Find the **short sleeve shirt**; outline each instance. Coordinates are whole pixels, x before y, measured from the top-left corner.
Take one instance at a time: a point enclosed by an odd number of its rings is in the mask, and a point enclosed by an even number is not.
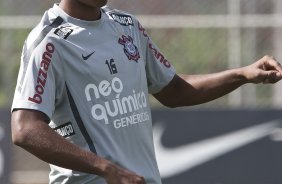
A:
[[[175,70],[149,37],[145,30],[133,15],[117,10],[111,10],[107,7],[101,8],[101,19],[94,21],[79,20],[68,15],[55,4],[52,8],[46,11],[41,21],[30,33],[24,45],[21,59],[21,63],[12,109],[31,109],[43,112],[51,119],[49,126],[56,132],[72,143],[92,152],[144,177],[148,184],[160,184],[161,180],[156,161],[153,143],[151,114],[148,97],[148,93],[157,93],[171,81],[175,74]],[[51,165],[50,183],[58,183],[62,184],[73,183],[81,184],[85,183],[106,184],[102,177],[70,170]]]

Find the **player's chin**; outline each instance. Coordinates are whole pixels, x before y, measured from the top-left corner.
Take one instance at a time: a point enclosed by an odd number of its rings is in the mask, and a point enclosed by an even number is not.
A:
[[[99,7],[101,7],[105,6],[108,2],[108,0],[100,0],[98,1],[99,3]]]
[[[88,0],[84,1],[87,3],[84,3],[90,7],[95,8],[100,8],[106,5],[108,1],[109,0],[99,0],[87,1]]]

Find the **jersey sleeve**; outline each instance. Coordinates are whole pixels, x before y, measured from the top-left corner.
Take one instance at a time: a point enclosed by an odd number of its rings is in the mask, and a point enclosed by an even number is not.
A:
[[[146,65],[146,74],[148,86],[149,93],[153,94],[158,92],[170,82],[176,73],[174,68],[171,64],[165,57],[155,43],[154,43],[146,32],[142,25],[137,21],[138,26],[138,30],[142,46],[143,56],[144,54]]]
[[[51,119],[55,108],[55,102],[58,97],[63,82],[63,74],[61,61],[58,53],[58,49],[54,41],[47,38],[43,39],[36,47],[31,43],[29,47],[27,41],[25,42],[21,58],[21,63],[19,71],[17,83],[14,96],[12,107],[12,111],[16,109],[27,109],[36,110],[40,111],[44,113]]]

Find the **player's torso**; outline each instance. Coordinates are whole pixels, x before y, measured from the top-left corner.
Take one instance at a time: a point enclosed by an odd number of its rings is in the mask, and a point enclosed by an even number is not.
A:
[[[62,43],[62,50],[57,51],[62,55],[65,74],[66,83],[71,90],[75,90],[83,104],[89,107],[89,112],[95,120],[100,120],[103,118],[105,124],[109,124],[111,117],[116,117],[136,112],[148,107],[146,74],[145,69],[145,64],[141,47],[138,38],[131,25],[125,26],[105,20],[96,25],[87,27],[78,27],[74,25],[65,25],[54,31],[63,38]],[[100,111],[107,113],[107,117],[101,116]],[[120,126],[116,124],[113,126]]]
[[[58,5],[55,6],[45,13],[42,20],[28,36],[23,51],[18,90],[15,96],[13,108],[27,108],[42,111],[52,120],[49,124],[51,128],[67,140],[83,149],[91,151],[108,160],[145,178],[147,184],[157,184],[161,183],[154,152],[152,130],[152,124],[148,96],[148,84],[151,92],[153,82],[158,85],[154,89],[161,88],[160,82],[167,81],[166,75],[153,75],[154,71],[166,72],[162,68],[156,58],[158,53],[152,54],[148,52],[147,38],[144,32],[141,39],[137,27],[130,16],[122,13],[108,14],[103,13],[100,21],[89,22],[76,19],[69,16],[60,9]],[[84,184],[88,183],[103,184],[107,183],[101,177],[62,168],[55,166],[51,166],[50,183],[73,184]]]
[[[60,37],[58,50],[64,70],[64,78],[67,91],[61,99],[57,101],[53,122],[49,125],[58,132],[62,132],[65,126],[70,126],[74,130],[72,134],[66,136],[70,141],[83,147],[90,147],[88,138],[98,155],[108,159],[146,177],[148,183],[159,183],[159,175],[155,159],[154,150],[152,140],[152,123],[148,98],[147,80],[146,76],[144,52],[139,39],[138,32],[134,31],[133,22],[126,24],[116,17],[117,21],[103,20],[96,24],[82,27],[74,24],[63,24],[54,31],[55,36]],[[69,115],[80,116],[81,122],[75,117]],[[75,109],[68,107],[76,105]]]

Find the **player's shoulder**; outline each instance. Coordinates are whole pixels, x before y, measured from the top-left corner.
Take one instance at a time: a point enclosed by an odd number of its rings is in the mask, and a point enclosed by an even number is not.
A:
[[[113,21],[123,26],[134,26],[134,25],[137,20],[135,16],[128,12],[117,9],[113,9],[108,6],[104,6],[103,8],[102,6],[102,10],[107,16],[108,20]]]
[[[65,22],[62,17],[58,16],[51,17],[45,16],[44,16],[38,24],[32,30],[29,34],[27,38],[27,43],[33,44],[36,43],[42,43],[51,41],[54,42],[60,42],[60,40],[65,39],[73,32],[73,30],[72,26]]]
[[[66,39],[71,33],[72,31],[73,30],[66,26],[66,22],[59,16],[48,16],[45,14],[40,21],[31,31],[25,40],[23,52],[26,57],[28,61],[33,57],[41,57],[43,53],[47,52],[53,55],[57,55],[58,56],[59,52],[54,52],[55,50],[59,50],[63,48],[61,42],[62,39]],[[37,61],[40,62],[40,60]]]

